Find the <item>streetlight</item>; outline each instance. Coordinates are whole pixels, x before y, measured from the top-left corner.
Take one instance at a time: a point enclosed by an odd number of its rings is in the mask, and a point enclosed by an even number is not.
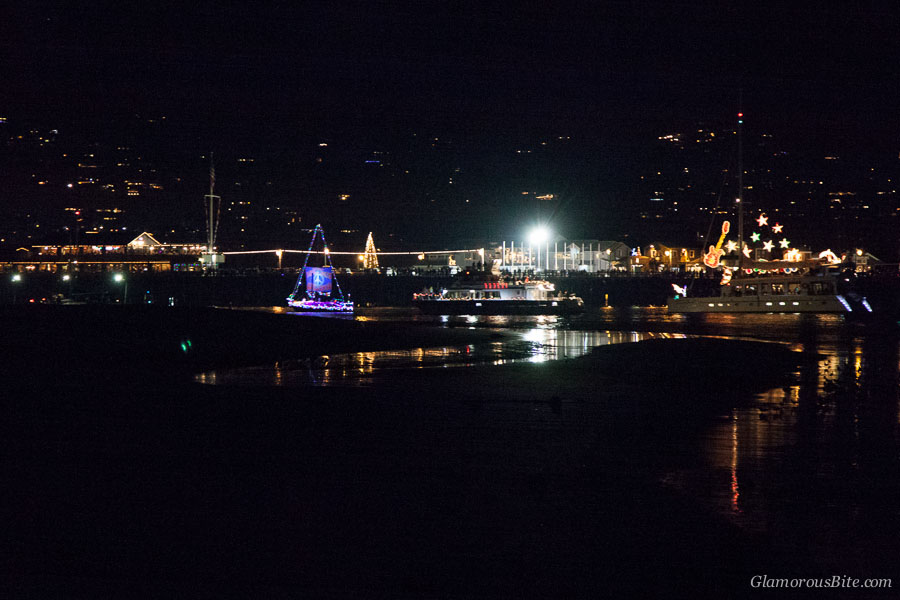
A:
[[[123,305],[127,304],[127,298],[128,282],[126,277],[121,273],[117,273],[112,277],[116,283],[124,283],[123,298]]]
[[[22,278],[21,274],[17,273],[12,275],[11,280],[14,284],[21,282]],[[17,304],[17,295],[18,287],[17,285],[13,285],[13,304]]]
[[[60,301],[66,297],[71,297],[71,290],[72,286],[71,279],[71,275],[68,273],[64,273],[61,277],[66,294],[59,294]]]

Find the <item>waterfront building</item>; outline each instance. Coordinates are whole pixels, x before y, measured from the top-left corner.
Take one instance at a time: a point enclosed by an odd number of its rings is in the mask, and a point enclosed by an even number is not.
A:
[[[0,269],[7,271],[59,271],[82,270],[88,271],[105,270],[157,271],[181,270],[191,271],[200,269],[199,255],[207,249],[205,245],[193,242],[185,243],[171,243],[161,242],[151,233],[145,231],[136,236],[124,236],[122,232],[113,232],[90,236],[90,243],[76,244],[48,243],[19,248],[8,260],[0,262]]]
[[[206,245],[193,242],[187,243],[167,243],[161,242],[151,233],[145,231],[134,237],[120,233],[93,236],[89,243],[79,244],[44,244],[31,246],[31,257],[93,256],[120,255],[198,255],[206,250]]]
[[[526,242],[504,241],[500,247],[495,246],[492,255],[500,270],[512,272],[534,271],[567,273],[574,272],[599,273],[613,271],[620,268],[620,262],[630,256],[632,250],[627,244],[618,241],[590,239],[582,240],[570,240],[559,236],[556,240],[539,245],[530,245]]]

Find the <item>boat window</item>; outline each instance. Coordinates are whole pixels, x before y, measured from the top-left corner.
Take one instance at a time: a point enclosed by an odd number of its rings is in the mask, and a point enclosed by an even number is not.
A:
[[[784,293],[784,285],[782,284],[772,284],[772,293],[776,295],[783,295]]]

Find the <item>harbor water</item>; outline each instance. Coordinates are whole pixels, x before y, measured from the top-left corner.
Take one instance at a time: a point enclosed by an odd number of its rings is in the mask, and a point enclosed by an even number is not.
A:
[[[6,309],[6,485],[10,522],[0,555],[13,583],[0,591],[12,598],[21,584],[45,597],[162,597],[191,584],[200,596],[319,597],[757,597],[751,578],[889,578],[897,586],[900,544],[900,413],[898,399],[900,344],[897,323],[856,321],[839,315],[671,315],[663,308],[594,309],[576,317],[423,317],[404,309],[364,309],[354,317],[304,316],[273,309],[239,310],[151,307],[33,306]],[[893,590],[840,590],[838,597],[890,598]],[[47,325],[37,336],[27,325],[26,313]]]
[[[671,399],[679,407],[677,419],[668,411],[641,414],[640,438],[628,441],[635,454],[650,453],[635,460],[664,489],[725,520],[749,535],[771,540],[781,553],[808,556],[820,574],[850,571],[889,577],[890,563],[883,553],[900,549],[895,534],[900,523],[900,488],[898,384],[900,337],[895,323],[861,323],[836,315],[765,314],[671,315],[659,308],[603,309],[576,317],[426,317],[376,311],[358,319],[407,322],[411,326],[490,329],[503,335],[482,345],[426,347],[400,351],[354,353],[198,374],[197,382],[230,386],[336,387],[368,386],[374,389],[409,372],[454,368],[481,368],[472,382],[485,382],[488,366],[573,360],[590,354],[595,347],[643,341],[709,337],[769,342],[799,352],[799,367],[784,384],[760,391],[730,387],[728,372],[709,372],[723,398],[714,412],[692,411],[692,406],[710,404],[701,398],[681,397]],[[738,354],[727,358],[738,368],[745,358]],[[710,394],[710,386],[698,386],[698,393]],[[642,367],[650,371],[657,367],[650,362]]]

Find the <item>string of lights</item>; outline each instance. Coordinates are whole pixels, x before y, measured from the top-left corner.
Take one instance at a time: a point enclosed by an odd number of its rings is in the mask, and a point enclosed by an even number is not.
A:
[[[361,253],[357,252],[322,250],[324,251],[310,250],[273,249],[269,250],[257,250],[220,252],[220,254],[231,255],[275,253],[281,252],[286,253],[316,254],[331,255],[360,255]],[[377,252],[378,255],[425,255],[444,254],[467,253],[480,253],[483,248],[476,248],[473,249],[422,251]]]

